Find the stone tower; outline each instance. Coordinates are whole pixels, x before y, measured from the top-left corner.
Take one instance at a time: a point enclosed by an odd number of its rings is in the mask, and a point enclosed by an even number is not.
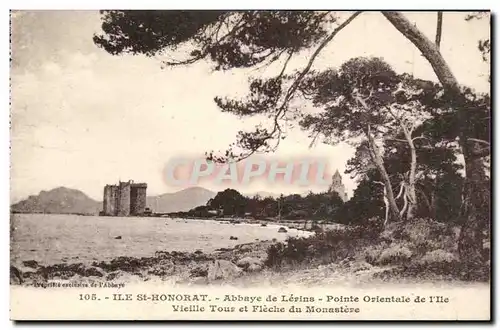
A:
[[[340,198],[345,202],[347,201],[347,193],[346,193],[344,184],[342,182],[342,178],[338,170],[336,170],[336,171],[332,177],[332,181],[331,185],[329,189],[329,192],[337,192]]]
[[[147,187],[147,183],[134,183],[131,179],[127,182],[119,182],[118,185],[106,185],[104,189],[103,210],[102,214],[108,216],[139,216],[144,215],[146,207]]]
[[[130,203],[131,187],[131,183],[129,182],[122,182],[120,181],[118,186],[119,188],[119,195],[118,199],[119,201],[119,205],[117,215],[120,216],[129,216],[130,214]]]
[[[147,183],[131,183],[130,204],[130,215],[142,215],[145,213],[146,203],[146,197]]]

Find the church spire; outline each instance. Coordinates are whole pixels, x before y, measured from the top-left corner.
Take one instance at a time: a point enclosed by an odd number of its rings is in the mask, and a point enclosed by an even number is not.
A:
[[[337,193],[341,199],[345,202],[347,199],[347,195],[345,191],[345,187],[343,183],[342,182],[342,177],[337,168],[332,178],[332,182],[330,186],[329,191],[331,192],[333,191]]]

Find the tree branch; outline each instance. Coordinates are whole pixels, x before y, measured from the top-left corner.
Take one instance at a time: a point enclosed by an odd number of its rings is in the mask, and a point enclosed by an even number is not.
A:
[[[458,82],[436,45],[431,41],[400,12],[386,11],[381,12],[397,30],[401,33],[419,49],[431,65],[439,80],[445,89],[453,94],[457,95],[461,94]]]
[[[208,44],[205,44],[202,51],[200,51],[198,55],[192,57],[192,58],[180,61],[163,61],[163,64],[170,66],[175,66],[192,64],[204,58],[208,55],[209,49]],[[216,34],[215,46],[219,44],[225,39],[231,36],[235,33],[247,23],[240,24],[245,20],[242,16],[235,24],[233,28],[219,39],[218,39],[218,30]]]
[[[411,140],[414,141],[418,139],[422,139],[429,140],[428,138],[422,135],[415,137]]]
[[[307,65],[292,84],[288,90],[285,97],[283,103],[278,112],[281,112],[285,107],[297,89],[300,83],[304,77],[310,70],[316,58],[327,44],[344,28],[356,18],[361,12],[360,10],[352,15],[345,21],[334,30],[318,47],[312,55]]]
[[[441,41],[442,31],[443,16],[443,12],[442,11],[438,11],[437,14],[437,22],[436,35],[435,42],[436,46],[438,49],[439,51]]]
[[[279,75],[279,78],[281,78],[284,74],[288,65],[288,64],[294,53],[293,51],[290,51],[289,54],[288,58],[287,58]]]
[[[324,39],[312,55],[308,62],[308,63],[286,92],[285,97],[281,105],[278,109],[274,117],[274,126],[267,140],[271,139],[278,132],[278,145],[281,135],[281,128],[279,124],[279,120],[282,119],[286,112],[286,108],[291,99],[299,86],[301,81],[310,70],[316,58],[331,40],[344,28],[355,19],[358,15],[362,13],[361,11],[357,11],[336,28],[334,30],[329,36]],[[252,151],[248,157],[256,151]]]
[[[390,141],[401,142],[408,143],[408,141],[403,139],[388,138],[384,140]]]
[[[479,143],[487,144],[486,145],[490,146],[490,142],[489,142],[485,140],[473,138],[469,138],[466,140]]]
[[[266,135],[262,140],[264,143],[273,138],[277,138],[277,143],[270,149],[275,151],[280,142],[282,132],[279,121],[285,116],[288,104],[298,88],[302,80],[310,70],[317,57],[330,41],[343,29],[355,19],[358,15],[362,13],[361,11],[357,11],[332,31],[332,33],[323,40],[311,56],[305,68],[300,73],[288,89],[281,104],[274,115],[274,124],[271,132]],[[259,147],[257,147],[241,155],[235,161],[239,161],[247,158],[258,152]],[[284,67],[280,74],[281,77],[284,73],[285,67]],[[287,64],[291,56],[290,55],[285,64]],[[326,16],[329,13],[325,13]],[[263,147],[263,144],[259,145]]]

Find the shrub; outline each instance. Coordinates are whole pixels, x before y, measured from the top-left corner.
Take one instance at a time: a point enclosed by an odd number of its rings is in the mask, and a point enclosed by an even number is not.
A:
[[[350,257],[354,256],[368,244],[372,243],[376,235],[361,227],[353,227],[351,228],[339,228],[332,230],[322,232],[318,232],[314,235],[307,238],[299,238],[289,237],[285,243],[278,243],[273,245],[268,248],[268,256],[265,264],[269,267],[279,267],[285,264],[295,265],[299,263],[330,263]]]
[[[373,265],[378,264],[378,260],[383,250],[384,250],[388,247],[387,243],[383,242],[377,245],[366,247],[363,252],[364,257],[365,261]]]
[[[281,266],[283,258],[284,253],[283,252],[284,248],[284,244],[280,242],[270,246],[267,251],[267,258],[264,263],[266,266],[270,267],[277,266]]]
[[[434,264],[451,263],[459,260],[455,254],[454,254],[441,249],[437,249],[429,252],[424,255],[420,260],[421,263],[428,264]]]
[[[406,246],[402,244],[394,243],[387,248],[382,251],[377,259],[376,263],[381,265],[396,264],[400,264],[409,261],[413,254],[411,250]]]
[[[381,239],[388,242],[392,242],[403,241],[407,242],[415,254],[422,256],[431,251],[441,249],[452,252],[456,252],[458,238],[456,232],[456,228],[430,219],[422,219],[418,218],[411,221],[393,223],[389,224],[381,235]]]

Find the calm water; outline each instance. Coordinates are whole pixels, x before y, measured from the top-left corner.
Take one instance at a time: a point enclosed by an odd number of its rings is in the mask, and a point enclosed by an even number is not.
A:
[[[194,251],[199,249],[205,252],[210,252],[218,248],[229,247],[239,244],[271,239],[285,240],[287,236],[308,235],[309,233],[292,229],[285,233],[277,233],[279,226],[271,225],[263,227],[257,224],[230,224],[209,220],[195,220],[151,218],[93,217],[72,215],[22,214],[12,215],[13,229],[11,236],[11,260],[16,263],[27,260],[35,260],[42,264],[51,264],[63,262],[89,262],[95,260],[107,260],[120,256],[152,256],[157,251]],[[239,240],[229,240],[230,236],[236,236]],[[117,236],[122,236],[122,239],[113,239]]]

